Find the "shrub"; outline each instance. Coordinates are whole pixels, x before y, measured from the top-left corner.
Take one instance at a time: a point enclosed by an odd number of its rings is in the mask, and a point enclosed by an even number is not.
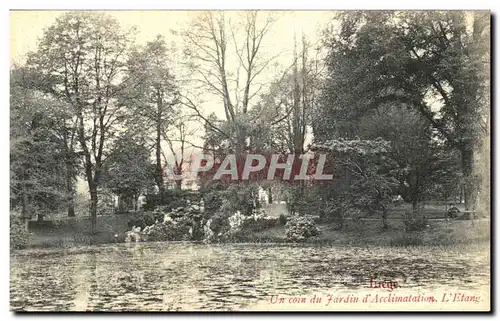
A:
[[[191,239],[195,241],[199,241],[203,239],[204,235],[202,221],[194,221],[193,224],[192,229],[192,234]]]
[[[134,219],[128,222],[130,228],[134,226],[143,228],[140,232],[142,241],[159,241],[182,240],[201,240],[203,237],[202,214],[202,204],[195,202],[191,202],[190,204],[182,207],[178,207],[168,212],[165,206],[158,206],[159,212],[150,213]],[[222,222],[216,221],[216,225]]]
[[[232,234],[239,232],[247,219],[247,217],[243,215],[238,211],[236,213],[228,218],[228,221],[230,226],[230,230]]]
[[[282,213],[281,215],[280,213],[279,220],[279,224],[284,226],[285,224],[286,226],[287,220],[288,220],[287,215]]]
[[[143,229],[147,226],[149,226],[155,224],[156,220],[159,218],[154,216],[156,215],[150,214],[143,214],[141,215],[133,218],[128,221],[127,225],[130,230],[133,226],[137,227],[141,227],[141,229]]]
[[[152,211],[158,206],[160,202],[159,201],[160,198],[158,194],[147,194],[145,198],[145,202],[143,205],[142,209],[145,211]]]
[[[317,228],[313,219],[309,217],[301,216],[296,216],[288,219],[288,220],[285,226],[287,239],[294,242],[298,242],[303,241],[311,237],[319,235],[319,229]]]
[[[139,232],[142,241],[168,241],[189,240],[193,237],[191,235],[192,225],[191,220],[185,217],[175,220],[171,220],[164,222],[159,222],[152,225],[147,226]]]
[[[239,210],[231,216],[228,217],[228,222],[230,227],[230,231],[229,231],[231,235],[242,234],[247,234],[248,231],[255,232],[259,232],[268,229],[272,228],[278,224],[279,219],[267,215],[264,211],[260,210],[259,212],[254,214],[255,215],[247,216],[243,215]]]
[[[254,232],[258,232],[272,228],[276,226],[279,222],[279,218],[272,217],[268,215],[262,210],[258,210],[255,214],[247,217],[243,224],[243,229],[248,230]]]
[[[221,192],[217,191],[211,191],[204,195],[205,212],[210,215],[214,214],[215,213],[219,210],[223,203],[223,197]]]
[[[345,217],[351,217],[356,211],[355,209],[349,206],[346,206],[345,201],[335,201],[327,200],[321,202],[318,206],[317,212],[319,213],[319,221],[322,223],[328,223],[336,225],[336,229],[342,229],[345,224]]]
[[[205,204],[206,219],[210,218],[213,214],[223,211],[230,216],[239,210],[244,215],[251,215],[255,209],[259,207],[257,196],[258,185],[245,183],[236,184],[222,184],[219,182],[215,182],[204,186],[199,190],[202,196]]]
[[[192,230],[192,221],[189,217],[184,217],[180,219],[175,221],[174,234],[175,234],[174,238],[177,240],[190,240],[191,238],[190,230]]]
[[[146,227],[142,232],[142,236],[145,241],[165,241],[174,240],[176,235],[175,236],[174,230],[172,224],[167,224],[159,223]]]
[[[219,237],[219,235],[223,235],[227,234],[230,230],[229,220],[228,219],[229,215],[225,213],[216,213],[211,219],[210,229],[213,231],[215,239]]]
[[[403,222],[405,226],[405,231],[408,232],[416,232],[424,230],[428,225],[428,221],[427,218],[421,215],[417,212],[413,212],[413,213],[406,212],[405,215]]]
[[[97,203],[97,207],[96,211],[98,216],[101,216],[113,214],[115,211],[113,194],[107,189],[103,189],[99,191],[99,202]]]
[[[160,194],[150,194],[146,195],[145,203],[142,208],[146,211],[152,211],[159,208],[167,212],[175,208],[187,206],[187,201],[195,202],[199,200],[200,196],[197,192],[184,190],[180,190],[174,189],[172,190],[168,189],[163,196],[161,204],[160,203]]]

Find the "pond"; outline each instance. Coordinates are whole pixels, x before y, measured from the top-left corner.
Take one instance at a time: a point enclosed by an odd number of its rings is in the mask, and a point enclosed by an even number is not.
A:
[[[210,311],[229,310],[280,310],[315,309],[331,310],[370,309],[370,305],[327,305],[326,296],[366,293],[385,295],[400,293],[424,293],[434,295],[441,300],[442,293],[482,294],[480,305],[471,303],[471,308],[489,305],[489,250],[485,248],[467,250],[448,248],[372,248],[304,246],[269,244],[234,244],[212,245],[170,242],[165,243],[113,244],[79,249],[75,251],[59,250],[20,251],[11,255],[11,310],[18,311],[163,311],[206,310]],[[396,288],[374,289],[369,279],[395,282]],[[295,304],[300,302],[289,298],[301,297],[307,300],[316,295],[323,296],[322,304]],[[396,304],[385,304],[384,309],[398,309]]]

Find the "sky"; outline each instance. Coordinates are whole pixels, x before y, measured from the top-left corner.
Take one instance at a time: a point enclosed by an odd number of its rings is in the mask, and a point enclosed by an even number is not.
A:
[[[117,19],[124,28],[138,27],[139,33],[136,38],[137,44],[143,44],[147,41],[152,40],[159,34],[163,34],[168,38],[171,29],[179,30],[188,26],[192,18],[200,12],[194,11],[106,11]],[[44,29],[51,25],[63,11],[10,11],[10,26],[11,62],[15,61],[22,63],[25,59],[26,53],[36,49],[38,39],[43,35]],[[303,32],[310,41],[318,41],[318,31],[332,19],[333,11],[279,11],[280,18],[271,31],[272,35],[272,45],[277,48],[293,49],[294,32],[299,35]],[[228,12],[236,17],[240,12]]]
[[[311,43],[319,43],[319,34],[332,19],[334,13],[330,11],[277,11],[279,18],[270,31],[263,42],[261,51],[263,55],[272,56],[279,56],[272,62],[282,66],[289,66],[293,58],[293,52],[295,37],[299,42],[302,35]],[[158,34],[164,35],[168,43],[175,42],[176,49],[182,49],[183,45],[181,39],[172,35],[171,30],[179,31],[188,27],[191,20],[200,13],[196,11],[107,11],[107,13],[115,17],[123,28],[137,27],[136,44],[141,45],[156,38]],[[65,11],[10,11],[10,62],[22,65],[25,61],[28,52],[36,50],[38,39],[42,37],[45,29],[54,23],[57,16],[61,15]],[[218,101],[208,101],[205,107],[206,114],[214,112],[220,117],[224,116],[223,108]],[[262,74],[261,80],[276,77],[277,69],[271,67]],[[226,14],[236,22],[241,12],[231,11]],[[269,12],[263,12],[259,14],[265,16]],[[237,59],[234,54],[233,59]]]

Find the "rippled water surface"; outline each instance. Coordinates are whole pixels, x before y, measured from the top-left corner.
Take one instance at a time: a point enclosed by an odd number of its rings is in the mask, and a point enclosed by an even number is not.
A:
[[[250,310],[261,302],[268,302],[272,295],[302,295],[306,293],[367,290],[371,273],[375,279],[397,281],[400,288],[411,290],[440,288],[444,286],[467,290],[489,285],[489,262],[487,250],[478,250],[423,248],[376,248],[370,249],[308,246],[236,244],[228,245],[209,245],[185,243],[144,243],[140,244],[116,244],[78,250],[75,254],[64,250],[33,252],[21,252],[11,256],[11,310],[18,310],[80,311],[91,310],[160,310],[164,311],[187,310]]]

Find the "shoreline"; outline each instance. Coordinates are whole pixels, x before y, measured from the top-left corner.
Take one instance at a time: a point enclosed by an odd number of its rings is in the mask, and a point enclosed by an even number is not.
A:
[[[250,246],[291,247],[321,247],[361,249],[393,249],[395,250],[409,248],[415,249],[438,250],[454,250],[476,248],[489,250],[491,244],[491,240],[485,240],[478,242],[447,244],[409,245],[402,246],[398,245],[364,244],[341,244],[332,242],[328,243],[327,242],[319,243],[312,240],[298,243],[296,242],[252,242],[232,241],[212,243],[205,243],[201,241],[160,241],[129,243],[105,243],[90,245],[76,245],[65,247],[29,247],[21,249],[12,249],[10,252],[10,257],[34,256],[43,256],[62,253],[66,255],[92,253],[98,252],[103,248],[108,248],[113,245],[133,247],[146,245],[163,244],[181,244],[218,247],[221,246]]]
[[[332,223],[317,223],[320,235],[298,242],[294,242],[287,239],[285,226],[281,224],[259,231],[245,230],[241,231],[227,239],[219,240],[209,244],[281,244],[287,246],[312,246],[369,247],[379,246],[388,247],[429,246],[452,246],[472,244],[491,244],[490,219],[448,221],[442,220],[429,220],[427,227],[420,231],[406,232],[402,220],[395,218],[389,219],[389,229],[383,229],[380,223],[371,218],[367,220],[349,221],[341,230]],[[78,219],[50,228],[43,228],[32,230],[30,240],[23,249],[11,249],[11,251],[18,251],[48,249],[64,249],[125,243],[125,232],[129,230],[127,223],[132,216],[109,216],[100,218],[100,229],[94,234],[89,234],[87,221]],[[203,241],[181,240],[176,240],[168,242],[178,242],[203,243]]]

